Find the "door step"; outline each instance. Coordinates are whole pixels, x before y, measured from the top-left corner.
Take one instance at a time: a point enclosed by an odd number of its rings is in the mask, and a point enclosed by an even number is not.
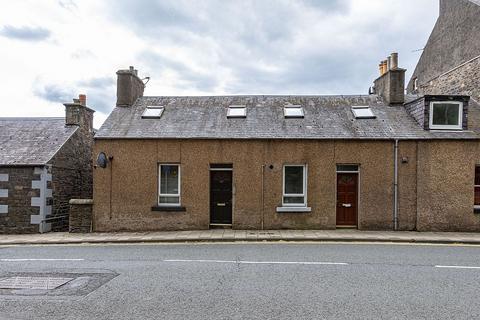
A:
[[[337,224],[336,229],[358,229],[358,226],[354,225],[338,225]]]

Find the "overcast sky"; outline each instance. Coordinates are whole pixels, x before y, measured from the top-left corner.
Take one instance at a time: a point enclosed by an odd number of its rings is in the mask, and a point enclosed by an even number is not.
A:
[[[378,72],[378,62],[392,52],[400,52],[400,66],[408,69],[410,76],[438,16],[438,0],[207,0],[203,1],[185,0],[1,0],[0,23],[0,59],[1,63],[0,92],[0,116],[64,116],[63,102],[67,102],[80,93],[86,93],[89,106],[96,110],[94,126],[99,127],[115,104],[116,86],[116,70],[133,65],[138,69],[140,77],[151,76],[144,95],[290,94],[365,94]]]

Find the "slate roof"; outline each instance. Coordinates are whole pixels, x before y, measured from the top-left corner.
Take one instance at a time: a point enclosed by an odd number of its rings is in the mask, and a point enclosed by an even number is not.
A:
[[[78,128],[77,126],[65,126],[65,118],[0,118],[0,166],[5,165],[44,165],[49,161]]]
[[[95,139],[152,139],[159,138],[172,139],[176,138],[185,139],[475,139],[480,137],[472,131],[454,132],[431,132],[423,130],[405,110],[402,106],[393,107],[385,105],[382,99],[375,95],[362,95],[360,96],[216,96],[194,97],[141,97],[130,107],[116,107],[96,134]],[[283,108],[287,103],[304,106],[304,119],[284,119]],[[365,105],[370,106],[377,118],[373,119],[355,119],[350,106]],[[247,118],[227,119],[227,109],[229,105],[247,105]],[[160,119],[142,119],[141,115],[147,106],[165,106],[165,111]]]

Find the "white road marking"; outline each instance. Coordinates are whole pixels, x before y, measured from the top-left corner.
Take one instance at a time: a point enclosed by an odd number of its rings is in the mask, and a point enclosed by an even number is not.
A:
[[[435,265],[435,268],[444,268],[461,269],[480,269],[480,267],[472,266],[451,266],[445,265],[447,266],[439,265]]]
[[[348,265],[348,263],[334,262],[319,262],[297,261],[244,261],[238,260],[240,261],[230,260],[199,260],[177,259],[170,259],[162,261],[166,262],[186,262],[209,263],[219,263],[242,264],[274,264],[297,265]]]
[[[52,259],[40,258],[36,259],[32,258],[23,258],[15,259],[17,258],[13,258],[11,259],[0,259],[0,261],[4,262],[8,262],[27,261],[83,261],[86,259]]]

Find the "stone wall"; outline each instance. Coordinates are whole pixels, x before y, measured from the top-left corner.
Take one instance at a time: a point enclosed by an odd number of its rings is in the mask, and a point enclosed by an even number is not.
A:
[[[69,232],[74,233],[86,233],[91,232],[92,226],[92,210],[93,200],[89,199],[71,199],[69,203],[70,203],[69,228]]]
[[[5,209],[0,214],[0,233],[35,233],[39,232],[39,224],[31,224],[31,215],[39,215],[39,207],[34,207],[31,202],[33,197],[40,197],[40,190],[36,189],[32,189],[32,181],[41,179],[35,172],[34,167],[0,167],[0,189],[6,190],[8,197],[0,197],[0,206]]]
[[[433,95],[438,94],[455,94],[468,95],[475,99],[478,102],[480,102],[480,55],[479,57],[469,62],[464,64],[449,72],[441,75],[427,82],[420,84],[419,89],[420,93]]]
[[[480,37],[478,36],[480,32],[480,6],[469,1],[465,0],[441,0],[440,6],[441,13],[425,47],[410,81],[407,87],[409,93],[415,92],[413,86],[413,80],[417,78],[419,84],[423,84],[440,75],[480,55]]]
[[[53,210],[50,217],[53,231],[68,231],[69,199],[88,198],[92,198],[92,151],[93,137],[89,132],[79,129],[74,134],[64,145],[49,163],[52,167]]]

